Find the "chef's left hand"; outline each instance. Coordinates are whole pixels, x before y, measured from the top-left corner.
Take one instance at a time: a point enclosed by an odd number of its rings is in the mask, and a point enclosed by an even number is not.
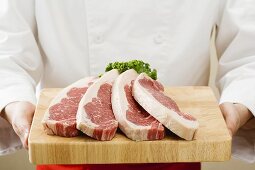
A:
[[[250,112],[248,108],[241,104],[235,103],[236,104],[225,102],[220,105],[220,108],[224,117],[225,120],[231,136],[233,136],[237,131],[240,127],[241,127],[249,120],[253,117],[252,113]]]

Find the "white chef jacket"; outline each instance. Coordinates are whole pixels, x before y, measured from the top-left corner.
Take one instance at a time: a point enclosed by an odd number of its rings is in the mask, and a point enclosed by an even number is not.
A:
[[[220,103],[225,102],[241,103],[246,106],[255,114],[255,8],[255,0],[140,0],[25,0],[0,0],[0,111],[9,103],[15,101],[27,101],[36,104],[35,89],[37,83],[41,81],[41,87],[63,87],[85,76],[96,75],[103,72],[107,63],[115,61],[124,61],[134,59],[141,59],[149,63],[158,70],[158,78],[164,85],[208,85],[210,59],[209,52],[210,37],[213,26],[217,25],[218,30],[216,43],[219,59],[218,87],[222,93]],[[233,154],[249,162],[255,162],[254,142],[255,132],[253,128],[241,130],[234,139]],[[0,154],[5,154],[21,147],[17,137],[7,123],[3,123],[3,118],[0,123]]]

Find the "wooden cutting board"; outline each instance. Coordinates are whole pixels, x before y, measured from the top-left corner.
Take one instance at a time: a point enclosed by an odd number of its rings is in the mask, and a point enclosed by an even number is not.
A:
[[[85,135],[72,138],[45,135],[41,122],[43,115],[51,100],[61,89],[44,89],[41,93],[32,124],[31,131],[29,138],[29,158],[32,163],[37,164],[97,164],[120,163],[152,163],[175,162],[193,162],[216,161],[225,161],[230,159],[231,153],[231,138],[227,129],[216,99],[210,87],[196,87],[176,87],[166,88],[166,93],[174,99],[182,111],[187,112],[195,116],[198,120],[200,125],[193,141],[186,141],[178,137],[169,131],[163,140],[157,141],[145,141],[137,142],[126,138],[124,134],[118,131],[115,137],[110,141],[97,141]]]

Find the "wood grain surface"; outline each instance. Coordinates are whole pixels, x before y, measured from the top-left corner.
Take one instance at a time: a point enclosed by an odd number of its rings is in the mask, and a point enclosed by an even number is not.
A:
[[[69,138],[48,135],[43,131],[43,127],[41,123],[42,118],[51,100],[61,89],[46,89],[42,90],[32,124],[31,131],[29,138],[29,158],[32,163],[37,164],[97,164],[120,163],[152,163],[175,162],[193,162],[216,161],[225,161],[230,159],[231,153],[231,138],[226,127],[223,117],[219,109],[217,101],[212,91],[209,87],[199,86],[189,86],[185,87],[176,87],[166,88],[166,94],[175,100],[182,111],[187,112],[193,115],[198,119],[200,125],[193,141],[186,141],[180,138],[168,131],[165,138],[159,141],[144,141],[138,142],[130,140],[119,130],[112,141],[97,141],[83,134],[79,137]]]

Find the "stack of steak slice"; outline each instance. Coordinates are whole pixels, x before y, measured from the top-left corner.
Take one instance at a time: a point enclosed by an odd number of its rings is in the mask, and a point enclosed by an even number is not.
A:
[[[77,114],[77,129],[81,130],[81,131],[89,136],[98,140],[111,140],[115,135],[118,125],[118,123],[115,118],[112,109],[111,99],[111,95],[112,85],[119,74],[115,69],[105,73],[102,77],[93,83],[88,89],[86,93],[81,100],[79,104],[79,108]]]
[[[45,132],[50,135],[55,135],[67,137],[77,136],[80,131],[93,138],[99,140],[111,140],[115,135],[118,125],[125,135],[129,138],[136,141],[151,140],[159,140],[164,138],[165,133],[164,126],[180,137],[188,140],[192,140],[199,125],[197,120],[192,116],[181,111],[174,100],[164,94],[164,87],[158,81],[154,80],[144,73],[138,75],[136,71],[132,69],[126,71],[120,75],[118,70],[114,69],[105,73],[101,78],[89,77],[82,79],[63,89],[52,101],[44,116],[42,122]]]
[[[113,86],[112,93],[112,106],[114,114],[116,118],[119,123],[119,126],[123,133],[129,138],[136,141],[149,140],[153,140],[162,139],[164,136],[164,126],[160,123],[140,106],[135,100],[132,95],[132,85],[134,81],[138,75],[136,71],[132,69],[130,69],[121,74],[115,81]]]
[[[164,88],[159,82],[152,79],[144,73],[141,73],[134,82],[133,87],[133,92],[135,100],[149,113],[165,126],[167,128],[177,135],[187,140],[192,140],[196,131],[198,128],[198,121],[192,116],[186,113],[181,112],[174,100],[164,94]]]
[[[65,88],[51,101],[50,105],[46,111],[46,112],[42,121],[43,126],[46,133],[50,135],[55,135],[67,137],[71,137],[76,136],[78,135],[78,131],[76,128],[76,115],[78,108],[79,103],[81,99],[87,90],[90,85],[94,82],[96,78],[94,77],[87,77],[76,82]]]

